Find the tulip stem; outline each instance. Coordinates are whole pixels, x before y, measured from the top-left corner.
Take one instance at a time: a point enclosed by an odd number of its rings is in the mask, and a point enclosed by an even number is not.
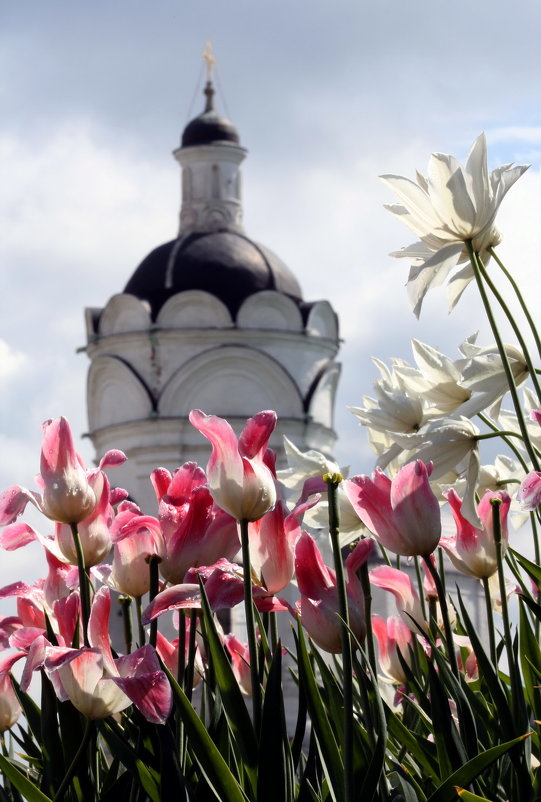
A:
[[[131,596],[119,596],[118,601],[121,607],[122,612],[124,635],[126,650],[127,655],[131,653],[133,637],[131,614]]]
[[[142,622],[142,597],[138,595],[135,599],[136,611],[138,627],[138,631],[139,647],[145,645],[146,639],[145,631]]]
[[[252,695],[254,726],[257,738],[259,739],[261,731],[262,705],[261,685],[259,679],[258,658],[253,605],[250,556],[249,550],[248,522],[245,518],[238,522],[240,526],[243,567],[244,599],[247,636],[250,661],[250,670],[252,689]]]
[[[459,679],[459,673],[450,623],[448,607],[444,587],[439,574],[435,566],[430,558],[430,554],[423,556],[424,561],[427,568],[434,581],[438,595],[444,627],[448,658],[451,669],[456,678]]]
[[[496,262],[510,283],[513,289],[529,325],[538,350],[539,355],[541,358],[541,339],[538,332],[532,317],[526,304],[518,285],[510,272],[506,269],[493,248],[490,248],[489,252]]]
[[[339,515],[337,489],[343,478],[339,474],[326,474],[323,478],[328,487],[329,532],[332,546],[341,621],[342,659],[343,674],[344,728],[344,802],[353,802],[354,797],[353,778],[353,667],[351,637],[349,626],[349,615],[343,561],[339,541]]]
[[[494,621],[492,605],[492,601],[490,593],[488,578],[483,576],[482,580],[485,598],[487,620],[489,635],[489,643],[491,660],[496,671],[498,666],[495,635]]]
[[[478,254],[474,251],[472,241],[466,239],[466,244],[478,288],[486,314],[496,342],[503,366],[518,422],[525,446],[531,460],[534,470],[539,470],[539,461],[530,440],[523,414],[516,386],[507,355],[484,285]]]
[[[75,547],[78,568],[82,623],[84,644],[87,648],[89,646],[88,633],[88,625],[90,614],[90,605],[89,578],[86,571],[84,557],[80,537],[78,531],[77,525],[72,523],[70,525]]]
[[[149,600],[151,603],[159,591],[159,565],[162,559],[156,554],[151,554],[147,559],[149,567]],[[158,621],[156,617],[150,624],[149,644],[155,648],[157,641]]]
[[[197,613],[196,609],[192,609],[190,615],[190,627],[188,647],[188,657],[185,684],[185,691],[188,698],[191,701],[194,682],[194,676],[195,672],[194,667],[195,663],[196,647]]]
[[[509,674],[511,682],[512,698],[515,703],[519,700],[515,697],[516,689],[520,687],[521,679],[516,663],[513,651],[511,628],[507,600],[503,562],[503,548],[500,515],[500,510],[501,500],[498,498],[491,498],[490,502],[492,506],[493,520],[493,528],[495,544],[499,586],[502,608],[501,613],[503,621],[504,640],[508,661]]]
[[[534,366],[525,340],[520,329],[504,299],[488,274],[482,260],[478,257],[481,274],[495,297],[508,320],[514,332],[523,354],[530,376],[538,397],[539,402],[541,403],[541,387],[537,378]]]
[[[93,721],[87,718],[85,720],[85,727],[83,737],[75,755],[56,793],[53,798],[52,802],[57,802],[63,798],[67,787],[75,773],[78,764],[88,744],[92,731]]]

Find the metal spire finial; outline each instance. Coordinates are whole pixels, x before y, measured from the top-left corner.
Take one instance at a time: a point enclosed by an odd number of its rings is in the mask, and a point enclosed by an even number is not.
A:
[[[212,49],[212,44],[210,41],[206,41],[205,49],[202,54],[203,58],[206,62],[207,80],[210,81],[212,77],[212,73],[214,69],[216,64],[216,60],[213,54]]]

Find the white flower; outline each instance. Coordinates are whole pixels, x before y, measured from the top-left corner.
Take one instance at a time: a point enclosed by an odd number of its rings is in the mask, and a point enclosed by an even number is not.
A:
[[[499,206],[507,192],[528,166],[507,164],[488,173],[485,135],[481,134],[473,144],[464,168],[453,156],[440,153],[431,154],[427,178],[417,172],[417,183],[401,176],[385,175],[381,177],[399,197],[401,203],[387,205],[388,210],[396,214],[421,240],[391,255],[413,259],[408,281],[408,291],[417,317],[427,290],[443,283],[452,269],[469,259],[465,242],[471,240],[475,251],[486,261],[489,249],[500,242],[501,236],[494,223]],[[471,278],[471,267],[462,272],[460,287],[453,294],[451,301],[452,307]]]
[[[436,420],[427,424],[416,434],[408,434],[392,433],[393,439],[404,448],[412,450],[414,459],[419,459],[426,463],[433,460],[434,466],[431,476],[431,481],[436,481],[455,468],[465,475],[466,487],[462,509],[462,515],[477,527],[481,526],[477,511],[475,499],[480,463],[478,440],[481,431],[466,417],[450,417]]]

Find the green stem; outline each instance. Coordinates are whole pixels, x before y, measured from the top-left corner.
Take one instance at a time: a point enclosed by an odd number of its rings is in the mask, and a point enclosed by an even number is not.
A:
[[[250,669],[252,688],[252,695],[254,726],[257,738],[260,738],[262,713],[262,697],[258,666],[258,655],[253,607],[250,554],[249,549],[248,520],[244,519],[239,522],[240,528],[243,565],[244,598],[246,625],[250,662]]]
[[[433,578],[437,590],[444,627],[448,658],[451,669],[456,678],[459,679],[459,673],[450,623],[448,608],[444,587],[439,574],[429,555],[424,555],[423,558],[428,570]]]
[[[521,687],[521,682],[520,673],[515,658],[513,650],[511,629],[504,572],[503,559],[503,547],[500,517],[500,510],[501,500],[493,496],[490,501],[492,506],[494,539],[495,541],[499,588],[501,598],[504,639],[508,662],[512,693],[512,700],[517,703],[518,701],[515,697],[517,689]]]
[[[196,610],[192,608],[190,615],[190,627],[188,649],[188,655],[186,677],[185,684],[186,694],[189,700],[191,700],[194,681],[196,646],[197,614]]]
[[[497,671],[498,667],[495,634],[495,630],[493,612],[491,595],[490,594],[488,578],[483,577],[481,581],[482,581],[484,592],[486,609],[487,623],[489,635],[489,640],[490,656],[495,670]]]
[[[143,597],[139,596],[135,598],[135,602],[137,619],[138,629],[139,647],[145,645],[146,639],[145,631],[142,622],[142,598]]]
[[[504,442],[514,454],[517,459],[521,464],[525,472],[529,472],[529,467],[523,457],[519,450],[508,438],[503,431],[498,429],[498,428],[487,416],[482,413],[478,413],[479,419],[501,437]]]
[[[126,654],[130,654],[132,649],[133,633],[132,627],[131,612],[130,608],[132,599],[128,596],[118,596],[118,602],[121,607],[123,623],[124,635],[126,650]]]
[[[87,648],[90,646],[88,638],[88,625],[90,614],[90,597],[89,578],[85,569],[85,561],[80,538],[76,523],[70,525],[76,551],[79,580],[79,585],[81,605],[81,611],[83,634],[84,644]]]
[[[366,561],[360,568],[358,573],[363,591],[364,599],[364,604],[367,648],[370,668],[373,677],[376,677],[377,664],[371,616],[372,604],[372,600],[371,585],[369,575],[368,563]]]
[[[151,603],[159,591],[159,565],[162,559],[156,554],[152,554],[147,559],[149,567],[149,600]],[[155,648],[157,641],[158,621],[156,617],[150,624],[149,644]]]
[[[524,358],[540,403],[541,403],[541,387],[537,378],[535,369],[525,340],[520,329],[504,299],[501,295],[491,279],[481,259],[478,256],[481,274],[498,302],[509,322],[514,332],[518,342],[522,350]]]
[[[418,556],[414,556],[414,561],[417,583],[418,587],[419,595],[423,616],[426,620],[427,615],[426,606],[425,593],[422,572]]]
[[[349,614],[344,569],[339,540],[339,518],[337,488],[343,478],[338,474],[332,474],[323,476],[328,488],[329,531],[332,546],[336,578],[341,625],[343,678],[344,721],[344,802],[353,802],[354,797],[353,776],[353,667],[351,637],[349,627]]]
[[[93,722],[89,719],[85,719],[85,728],[82,740],[72,761],[52,801],[53,802],[57,802],[63,798],[67,789],[67,787],[75,773],[76,769],[90,738]]]
[[[505,267],[495,252],[494,248],[490,248],[489,252],[496,262],[512,286],[524,314],[529,325],[537,347],[540,358],[541,356],[541,339],[535,324],[518,286],[512,275]]]
[[[466,244],[475,278],[488,320],[490,324],[498,349],[502,361],[519,426],[527,450],[533,466],[534,470],[539,470],[539,463],[536,455],[531,443],[521,407],[516,386],[507,355],[485,288],[478,259],[478,255],[474,250],[471,240],[466,240]]]

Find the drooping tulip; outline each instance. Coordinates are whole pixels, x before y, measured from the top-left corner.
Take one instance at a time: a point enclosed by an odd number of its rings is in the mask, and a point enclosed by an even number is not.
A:
[[[441,524],[439,503],[429,484],[429,478],[432,466],[419,460],[404,466],[391,481],[381,469],[377,469],[372,478],[365,476],[357,476],[345,482],[345,492],[360,518],[384,546],[397,554],[405,556],[425,556],[433,552],[438,544],[441,534]]]
[[[264,461],[269,439],[275,427],[277,418],[276,413],[272,411],[263,411],[249,419],[238,439],[229,423],[224,419],[214,416],[205,415],[201,410],[192,410],[189,417],[190,421],[212,444],[212,452],[207,467],[208,487],[216,504],[238,520],[254,521],[259,519],[274,506],[276,499],[275,481],[271,472]]]
[[[393,594],[399,614],[402,620],[411,631],[417,634],[421,631],[428,632],[429,627],[423,614],[421,603],[418,595],[409,576],[405,572],[390,566],[382,565],[370,570],[370,582],[374,585]]]

